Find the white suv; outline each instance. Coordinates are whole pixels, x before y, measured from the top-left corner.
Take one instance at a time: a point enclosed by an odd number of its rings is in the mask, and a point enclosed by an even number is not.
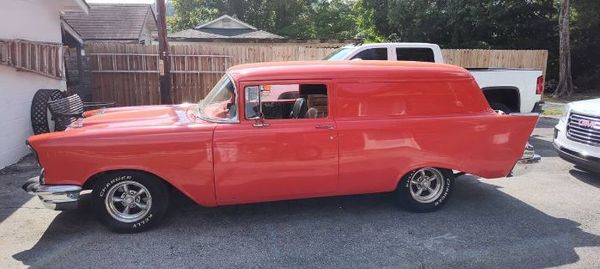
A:
[[[567,104],[559,121],[554,130],[554,146],[561,158],[578,166],[587,170],[600,173],[600,98],[590,100],[578,101]]]

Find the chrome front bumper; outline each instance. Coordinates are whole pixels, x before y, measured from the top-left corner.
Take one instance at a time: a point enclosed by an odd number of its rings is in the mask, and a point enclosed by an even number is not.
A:
[[[512,170],[508,176],[519,176],[525,174],[530,171],[533,166],[541,161],[541,155],[535,154],[534,147],[527,142],[522,158],[518,160]]]
[[[45,207],[55,210],[65,210],[77,208],[78,201],[80,196],[81,187],[76,185],[46,185],[40,184],[40,177],[38,176],[29,179],[22,187],[28,193],[39,197]]]

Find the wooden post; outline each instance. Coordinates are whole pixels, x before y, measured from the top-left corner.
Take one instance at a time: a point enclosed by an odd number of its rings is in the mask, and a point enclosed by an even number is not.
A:
[[[160,104],[169,104],[173,103],[171,92],[171,82],[170,63],[169,48],[167,40],[166,19],[166,14],[165,0],[156,0],[156,4],[158,13],[158,28],[159,50],[159,54],[160,62],[159,66],[160,86]]]

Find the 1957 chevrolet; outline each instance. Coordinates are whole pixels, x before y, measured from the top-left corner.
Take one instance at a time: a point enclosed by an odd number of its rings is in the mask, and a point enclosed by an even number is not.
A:
[[[506,114],[492,110],[470,73],[459,67],[440,64],[409,62],[370,61],[336,62],[315,61],[242,65],[231,68],[199,104],[127,107],[90,111],[64,131],[29,137],[27,142],[36,154],[43,171],[40,176],[30,179],[22,188],[38,196],[48,207],[61,210],[76,206],[82,190],[91,190],[92,207],[103,224],[116,232],[133,232],[145,230],[158,222],[166,213],[171,188],[175,188],[199,204],[207,207],[278,200],[394,191],[401,206],[416,212],[434,211],[446,203],[453,189],[453,179],[457,174],[468,173],[487,178],[504,177],[540,159],[527,142],[538,118],[537,114]]]

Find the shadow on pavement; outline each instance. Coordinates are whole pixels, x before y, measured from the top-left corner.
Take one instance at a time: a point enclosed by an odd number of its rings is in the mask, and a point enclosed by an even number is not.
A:
[[[551,128],[553,129],[556,124],[557,124],[559,120],[558,118],[554,118],[542,116],[540,118],[539,116],[538,124],[537,122],[536,128]]]
[[[598,187],[600,188],[600,173],[596,173],[589,171],[584,170],[586,169],[580,169],[576,166],[577,169],[571,169],[569,172],[573,177],[583,182],[593,186]]]
[[[534,148],[536,153],[540,155],[542,157],[557,157],[559,156],[555,149],[554,148],[552,142],[547,140],[549,138],[544,138],[543,136],[535,135],[535,134],[530,137],[529,142]]]
[[[2,222],[15,211],[32,198],[32,196],[23,191],[20,187],[30,178],[39,175],[40,169],[33,155],[29,154],[17,163],[4,168],[0,170],[0,223]]]
[[[175,197],[168,217],[162,225],[153,230],[137,234],[112,234],[96,223],[87,205],[77,211],[60,213],[34,247],[12,256],[26,265],[64,267],[84,263],[104,267],[188,267],[200,265],[204,267],[298,267],[302,266],[319,267],[385,267],[551,267],[570,264],[580,260],[574,248],[600,246],[600,236],[584,232],[576,222],[550,216],[501,191],[500,187],[480,181],[475,177],[467,175],[457,179],[454,193],[445,208],[437,212],[422,214],[410,213],[395,207],[391,194],[362,195],[288,201],[204,209],[182,196]]]

